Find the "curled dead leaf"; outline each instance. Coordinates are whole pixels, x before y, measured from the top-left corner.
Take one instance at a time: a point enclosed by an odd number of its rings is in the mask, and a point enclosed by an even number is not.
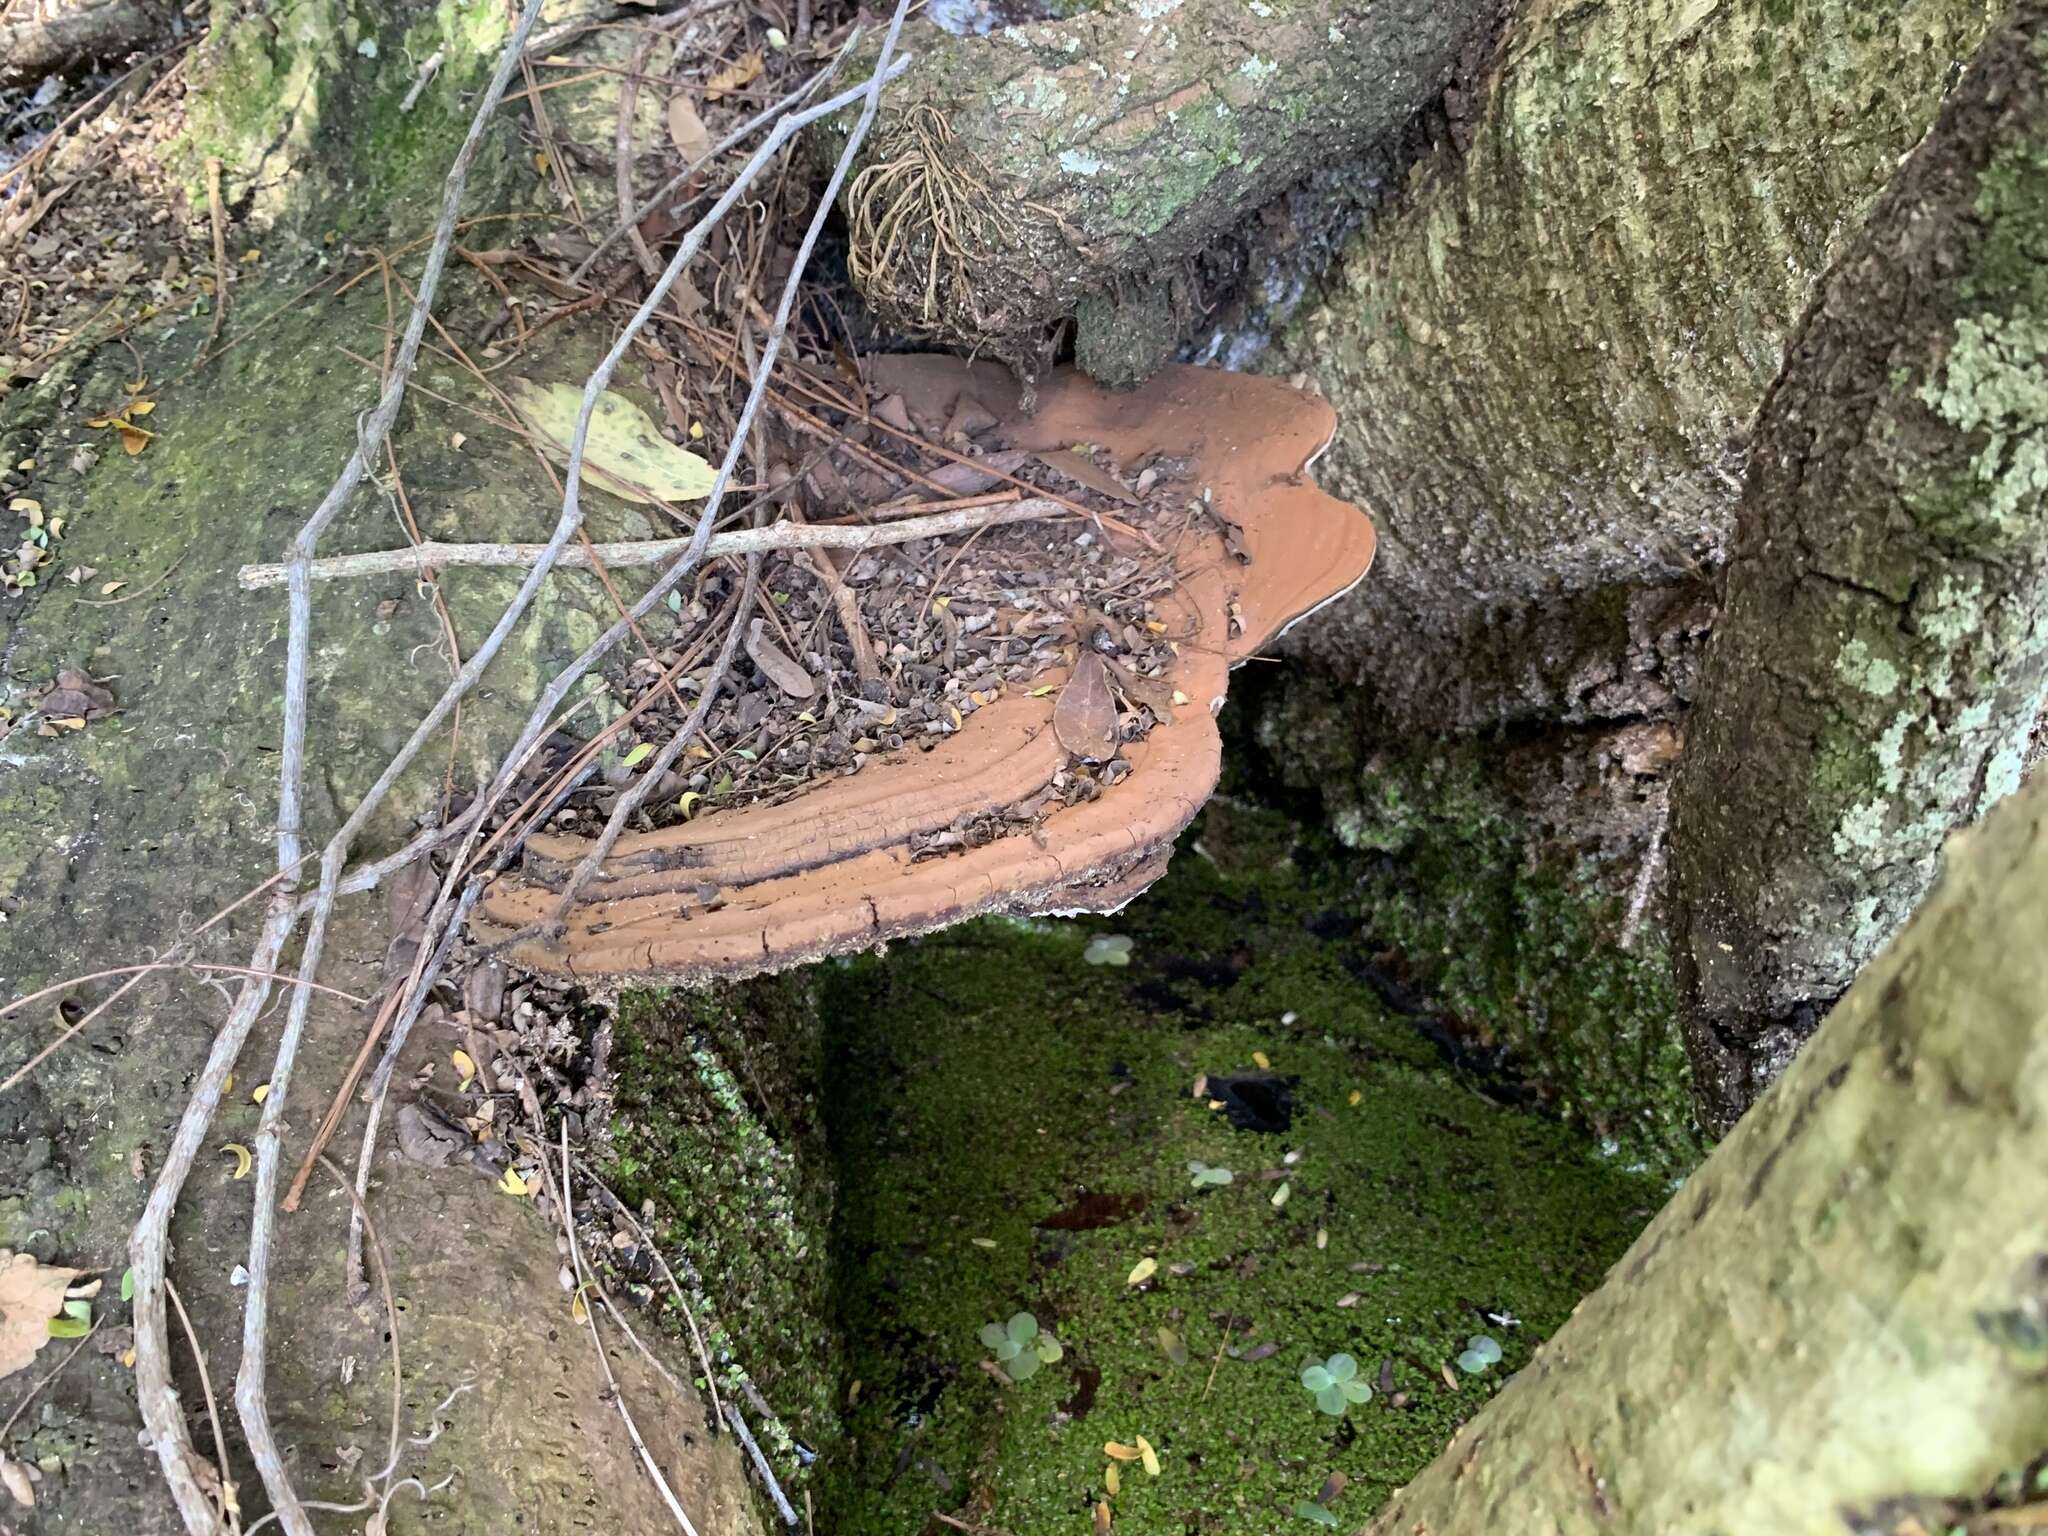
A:
[[[29,1254],[0,1249],[0,1377],[27,1367],[39,1349],[51,1339],[47,1324],[62,1310],[67,1290],[82,1271],[58,1266],[41,1264]]]
[[[731,65],[715,73],[706,83],[704,94],[706,101],[713,101],[743,88],[761,75],[764,66],[762,56],[758,50],[752,50]]]
[[[694,105],[686,95],[678,93],[670,98],[667,119],[670,136],[676,148],[686,162],[695,162],[704,158],[711,148],[712,140]]]

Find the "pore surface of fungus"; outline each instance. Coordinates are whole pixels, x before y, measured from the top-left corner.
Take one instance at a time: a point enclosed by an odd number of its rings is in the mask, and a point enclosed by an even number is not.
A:
[[[633,981],[735,978],[854,950],[990,913],[1031,914],[1114,911],[1162,873],[1173,842],[1216,786],[1222,749],[1217,724],[1229,670],[1294,622],[1355,585],[1371,563],[1375,535],[1363,512],[1318,490],[1306,473],[1336,426],[1329,405],[1275,380],[1194,367],[1171,367],[1137,390],[1114,394],[1064,369],[1041,383],[1035,414],[1018,410],[1018,386],[1002,367],[945,356],[879,356],[864,362],[871,390],[900,397],[911,420],[935,436],[967,400],[995,413],[1013,447],[1051,453],[1092,444],[1121,466],[1159,460],[1185,465],[1184,487],[1213,513],[1164,533],[1177,579],[1159,606],[1176,646],[1166,705],[1148,733],[1121,746],[1131,770],[1090,797],[1070,801],[1046,793],[1073,759],[1055,727],[1060,689],[1008,692],[931,746],[882,754],[853,775],[822,779],[792,799],[713,812],[688,823],[623,837],[553,939],[521,938],[508,949],[514,964],[607,986]],[[543,834],[531,839],[522,869],[491,888],[472,923],[480,942],[501,942],[551,919],[566,877],[591,846],[583,837]],[[1006,834],[930,854],[930,835],[1036,801],[1047,807]]]

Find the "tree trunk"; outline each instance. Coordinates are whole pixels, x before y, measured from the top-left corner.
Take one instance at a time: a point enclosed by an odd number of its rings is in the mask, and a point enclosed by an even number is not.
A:
[[[167,31],[170,10],[139,0],[88,0],[84,3],[48,18],[0,24],[0,83],[9,83],[93,62],[110,60],[141,48]]]
[[[1933,117],[1942,90],[2000,8],[1983,0],[1793,0],[1621,0],[1605,5],[1530,4],[1509,26],[1491,96],[1466,155],[1445,148],[1403,201],[1368,224],[1316,306],[1292,325],[1275,367],[1305,369],[1337,403],[1344,426],[1322,473],[1339,493],[1374,509],[1383,542],[1372,582],[1299,640],[1299,649],[1364,689],[1397,721],[1437,729],[1519,720],[1610,719],[1668,708],[1686,690],[1686,635],[1630,610],[1629,594],[1645,585],[1691,583],[1719,560],[1739,489],[1745,428],[1780,362],[1782,345],[1838,244]]]
[[[1210,245],[1253,211],[1324,163],[1356,156],[1396,131],[1441,91],[1462,50],[1489,27],[1499,0],[1317,0],[1245,7],[1237,0],[1124,0],[1056,21],[1005,27],[989,36],[951,38],[924,26],[907,43],[917,62],[892,92],[844,200],[851,228],[853,276],[887,325],[989,351],[1035,373],[1048,327],[1079,311],[1082,365],[1109,384],[1135,383],[1163,362],[1175,339],[1173,284]]]
[[[1821,291],[1765,407],[1740,512],[1735,552],[1674,797],[1673,851],[1688,1037],[1700,1091],[1719,1118],[1732,1120],[1917,904],[1934,875],[1945,835],[2018,787],[2048,674],[2048,192],[2048,6],[2035,0],[1994,41]]]
[[[1570,1321],[1379,1517],[1375,1536],[1480,1532],[1784,1532],[1961,1528],[1952,1500],[1972,1500],[2048,1446],[2048,1375],[2041,1370],[2048,1292],[2048,946],[2048,783],[2034,785],[1957,843],[1931,902],[1843,1001],[1802,1055],[1683,1188]]]

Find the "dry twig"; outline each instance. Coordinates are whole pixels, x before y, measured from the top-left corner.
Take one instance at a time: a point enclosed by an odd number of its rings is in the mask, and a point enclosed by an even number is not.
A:
[[[1065,506],[1044,496],[895,520],[886,524],[814,524],[784,521],[716,534],[704,543],[703,559],[803,550],[864,550],[1013,523],[1074,515]],[[453,544],[429,541],[408,547],[321,558],[308,567],[313,580],[332,580],[456,566],[530,568],[547,552],[545,545],[496,543]],[[691,549],[695,537],[610,543],[561,550],[554,563],[559,568],[585,568],[598,561],[618,569],[662,564]],[[246,591],[285,585],[290,568],[283,564],[249,564],[239,568],[238,583]]]

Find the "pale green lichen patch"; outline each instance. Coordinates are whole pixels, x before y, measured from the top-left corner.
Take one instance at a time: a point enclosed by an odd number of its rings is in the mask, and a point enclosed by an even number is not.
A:
[[[2048,324],[2031,316],[1967,316],[1959,320],[1940,374],[1923,383],[1919,397],[1957,430],[1984,436],[1974,469],[1982,493],[1982,514],[2003,525],[2048,493],[2048,361]]]
[[[1877,698],[1889,698],[1897,693],[1900,680],[1898,668],[1891,660],[1874,654],[1867,643],[1860,637],[1853,637],[1842,647],[1835,669],[1852,686]]]

